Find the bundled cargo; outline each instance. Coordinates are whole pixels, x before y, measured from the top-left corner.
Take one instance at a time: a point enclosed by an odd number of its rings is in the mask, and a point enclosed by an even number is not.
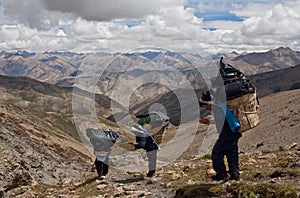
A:
[[[258,125],[260,121],[258,112],[259,108],[258,94],[256,88],[245,76],[242,72],[235,68],[231,65],[225,63],[222,56],[220,62],[220,73],[224,83],[226,96],[226,105],[230,108],[240,124],[239,132],[241,133],[253,128]]]
[[[228,100],[226,102],[229,108],[231,109],[238,120],[240,124],[240,127],[239,132],[243,132],[249,129],[253,128],[258,125],[260,121],[258,113],[259,107],[256,90],[252,93],[248,93],[234,99]]]

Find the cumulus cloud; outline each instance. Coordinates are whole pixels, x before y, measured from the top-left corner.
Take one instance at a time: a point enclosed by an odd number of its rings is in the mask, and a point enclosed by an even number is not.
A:
[[[197,28],[197,30],[201,29],[202,23],[202,19],[200,19],[194,16],[194,10],[190,8],[185,8],[182,6],[176,6],[178,7],[165,8],[161,10],[159,14],[154,16],[152,15],[146,18],[144,23],[142,23],[142,25],[161,26],[174,27],[178,29],[187,33],[190,32],[188,29],[193,28]]]
[[[300,30],[300,16],[299,12],[300,4],[300,0],[295,1],[289,1],[291,2],[277,4],[267,11],[264,12],[264,15],[253,16],[249,18],[243,22],[243,27],[241,28],[242,34],[243,34],[249,37],[259,37],[263,36],[283,39],[284,37],[289,36],[290,38],[299,39],[300,37],[298,33]]]
[[[270,1],[264,0],[257,0],[250,3],[243,1],[215,0],[189,0],[189,4],[185,4],[186,0],[84,0],[0,0],[0,6],[2,1],[4,6],[0,10],[0,50],[14,50],[18,49],[32,51],[71,51],[84,52],[118,50],[122,51],[147,46],[177,49],[188,49],[191,45],[190,38],[195,39],[194,43],[210,51],[216,52],[220,51],[245,51],[264,50],[287,45],[294,49],[299,49],[299,35],[297,34],[300,30],[299,17],[300,0],[274,0]],[[194,15],[198,12],[204,12],[204,16],[210,12],[218,12],[222,14],[222,10],[246,20],[242,21],[221,20],[217,21],[207,21]],[[128,21],[135,21],[134,26],[126,25]],[[216,29],[210,32],[209,28]]]
[[[33,29],[29,28],[23,24],[18,24],[16,25],[4,25],[0,26],[0,48],[3,50],[24,50],[42,52],[47,51],[51,51],[51,49],[69,50],[75,47],[75,43],[68,39],[63,35],[61,34],[60,30],[44,31],[38,31],[37,29]]]
[[[217,49],[223,51],[236,51],[240,52],[247,51],[264,51],[282,46],[288,46],[295,50],[299,50],[299,42],[300,36],[296,33],[300,31],[299,15],[296,10],[299,10],[299,0],[285,1],[277,0],[279,1],[257,1],[257,3],[251,3],[243,6],[242,3],[233,5],[234,9],[231,12],[240,17],[245,18],[245,20],[241,22],[223,21],[216,21],[204,22],[204,26],[215,27],[216,31],[211,32],[208,40]]]
[[[174,51],[189,52],[203,51],[204,48],[194,38],[187,35],[183,32],[175,28],[164,26],[166,27],[160,26],[136,26],[114,35],[110,40],[109,44],[109,48],[110,52],[129,52],[142,50],[149,49],[154,49],[158,48],[166,50]]]
[[[241,6],[240,4],[234,4],[234,6],[233,6],[235,9],[231,11],[232,13],[236,14],[236,15],[244,18],[248,18],[254,16],[260,17],[263,16],[277,4],[273,2],[272,2],[267,4],[261,3],[250,3],[245,6]]]
[[[114,19],[126,19],[141,18],[151,14],[157,14],[162,8],[171,6],[182,5],[185,0],[113,0],[115,1],[107,0],[31,0],[3,0],[3,4],[4,14],[17,22],[20,22],[32,28],[36,28],[44,30],[52,27],[58,25],[60,21],[68,21],[79,17],[89,21],[110,21]]]
[[[4,15],[12,20],[12,22],[17,23],[22,23],[32,28],[45,29],[49,29],[54,26],[58,25],[58,16],[49,13],[43,9],[42,10],[42,5],[40,1],[38,0],[21,0],[23,1],[15,0],[4,0],[3,3],[3,11]]]
[[[45,29],[51,25],[56,25],[59,19],[69,16],[80,17],[87,20],[102,21],[109,21],[114,19],[127,18],[125,19],[141,18],[151,14],[156,14],[161,8],[170,6],[183,5],[184,0],[134,0],[113,0],[115,1],[107,0],[34,0],[4,0],[3,4],[5,15],[10,16],[16,20],[32,27],[41,28]]]
[[[109,21],[113,19],[126,18],[141,18],[147,15],[157,13],[161,8],[169,6],[180,5],[185,1],[181,0],[145,0],[100,0],[102,1],[96,0],[40,0],[44,5],[46,9],[51,10],[65,12],[69,12],[81,17],[87,20],[104,21]]]
[[[124,51],[148,45],[161,47],[172,46],[174,50],[176,46],[180,46],[183,34],[194,35],[201,31],[202,20],[194,16],[193,9],[180,6],[171,5],[160,9],[156,11],[158,13],[145,16],[144,22],[143,22],[137,27],[130,28],[123,24],[110,22],[90,20],[92,21],[85,20],[84,17],[75,18],[72,20],[65,20],[63,28],[59,28],[61,23],[56,25],[52,28],[42,28],[42,31],[36,33],[35,37],[36,41],[43,41],[45,47],[37,48],[41,50],[52,47],[56,47],[56,49],[62,50],[68,47],[72,50],[85,51],[96,51],[109,50],[109,48],[119,49]],[[38,23],[40,28],[43,24],[38,21],[23,18],[22,29],[26,28],[27,24],[26,21],[35,21],[30,25],[37,27]],[[16,44],[18,37],[16,37],[8,42],[11,42],[11,47]],[[22,18],[23,13],[19,13],[18,18]],[[169,27],[169,29],[162,29],[158,27]],[[44,10],[39,13],[46,12],[51,12],[48,10]],[[67,12],[62,6],[61,11]],[[147,27],[157,26],[153,29]],[[73,47],[70,43],[74,43],[74,49]],[[164,3],[168,3],[170,1],[164,1]],[[122,43],[128,43],[125,45]]]

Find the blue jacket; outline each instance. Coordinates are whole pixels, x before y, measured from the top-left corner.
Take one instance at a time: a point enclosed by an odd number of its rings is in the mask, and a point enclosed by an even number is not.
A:
[[[233,132],[229,126],[229,125],[225,117],[224,111],[223,110],[220,106],[216,105],[213,105],[212,107],[215,121],[216,123],[216,127],[219,134],[219,139],[230,140],[236,140],[240,138],[242,136],[241,133],[237,132]]]

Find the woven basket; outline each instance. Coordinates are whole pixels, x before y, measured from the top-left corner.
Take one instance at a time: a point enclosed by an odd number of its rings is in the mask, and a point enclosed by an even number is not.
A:
[[[239,132],[241,133],[253,128],[258,125],[260,121],[258,113],[259,107],[257,96],[257,92],[256,91],[253,93],[248,93],[237,98],[230,100],[226,100],[227,105],[231,108],[234,114],[238,120],[241,126]]]

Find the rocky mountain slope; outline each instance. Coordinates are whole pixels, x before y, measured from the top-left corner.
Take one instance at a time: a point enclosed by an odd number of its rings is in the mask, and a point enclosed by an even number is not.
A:
[[[248,76],[250,80],[257,88],[260,97],[263,97],[270,94],[278,92],[291,90],[300,88],[300,80],[299,76],[300,68],[300,64],[295,66],[279,70],[262,73],[249,76]]]
[[[93,156],[81,141],[78,135],[72,115],[72,89],[40,82],[24,77],[16,77],[0,76],[0,151],[3,161],[0,165],[0,197],[135,197],[273,197],[299,197],[300,159],[299,148],[300,136],[299,130],[300,110],[299,102],[300,97],[298,71],[300,65],[273,72],[249,76],[260,92],[260,114],[261,122],[259,126],[244,133],[240,143],[242,176],[245,180],[241,182],[230,181],[223,184],[218,184],[211,181],[209,177],[213,174],[209,149],[200,155],[199,150],[204,144],[213,142],[203,142],[209,132],[206,126],[199,124],[197,120],[192,121],[188,119],[180,126],[180,131],[187,132],[196,125],[198,129],[193,140],[183,154],[175,161],[157,169],[157,177],[150,179],[145,177],[144,171],[129,170],[125,171],[116,166],[112,166],[109,176],[105,181],[96,181],[96,173],[92,171]],[[126,130],[120,128],[115,124],[111,107],[113,101],[108,97],[97,93],[95,97],[97,116],[103,123],[102,127],[112,128],[121,132],[122,137],[118,145],[131,151],[126,157],[116,155],[113,160],[123,159],[122,163],[139,166],[147,166],[145,151],[134,151],[130,142],[134,140]],[[174,100],[174,94],[164,87],[160,87],[158,95],[154,94],[159,88],[149,83],[147,89],[136,90],[131,99],[131,107],[134,112],[140,111],[149,107],[148,103],[160,102],[175,116],[171,119],[179,120],[178,101]],[[162,149],[169,143],[182,149],[185,142],[171,142],[172,138],[178,133],[179,126],[174,126],[173,122],[165,135]],[[80,58],[73,54],[55,54],[58,58],[44,61],[48,62],[55,61],[61,56],[69,57],[66,62],[74,61],[69,68],[77,68],[80,64]],[[81,101],[92,101],[94,95],[83,90],[76,92]],[[116,79],[108,74],[105,78],[104,90],[110,86],[113,90]],[[143,80],[143,71],[133,70],[126,74],[128,78],[138,77]],[[142,54],[139,60],[152,59],[160,60],[160,54],[150,54]],[[36,54],[24,53],[17,57],[29,58],[36,56]],[[119,104],[115,102],[118,111],[121,115],[125,109]],[[183,58],[173,54],[167,54],[174,56],[183,63],[189,63]],[[88,114],[90,110],[83,107],[78,112]],[[192,81],[195,77],[193,73],[185,70]],[[158,164],[164,164],[165,160],[163,156],[159,158]],[[2,52],[0,56],[16,56]],[[13,63],[5,67],[13,70]],[[54,70],[58,69],[55,63],[51,63]],[[179,136],[183,138],[186,133],[180,132]],[[134,58],[130,54],[125,58]],[[160,71],[160,75],[165,75],[164,71]],[[26,60],[19,59],[19,64]],[[61,72],[56,79],[61,79]],[[122,74],[114,73],[115,77]],[[142,101],[148,96],[148,101]],[[34,70],[42,67],[30,68]],[[81,53],[77,56],[86,56]],[[20,70],[16,69],[13,73]]]
[[[123,112],[123,107],[119,104],[108,97],[100,94],[95,94],[80,90],[76,89],[76,93],[72,88],[68,88],[60,87],[50,84],[42,82],[25,77],[16,77],[0,76],[0,90],[1,92],[0,99],[19,106],[42,112],[52,113],[59,114],[69,114],[69,115],[73,113],[72,104],[72,94],[80,95],[77,97],[82,97],[83,100],[91,100],[95,99],[97,112],[99,117],[108,117],[112,115],[111,106],[113,104],[115,108],[115,112]],[[81,111],[88,111],[87,109]]]
[[[300,64],[300,52],[294,51],[289,48],[280,48],[271,50],[266,52],[243,54],[231,53],[230,55],[226,54],[221,54],[211,57],[202,57],[198,54],[178,53],[166,51],[154,51],[142,52],[109,54],[105,53],[101,53],[85,54],[52,52],[38,53],[18,52],[14,53],[10,52],[0,52],[0,74],[7,76],[24,76],[41,81],[62,86],[72,87],[74,85],[76,78],[91,76],[98,74],[101,79],[98,85],[97,93],[111,95],[111,90],[119,79],[123,79],[125,73],[128,78],[135,78],[138,73],[138,76],[146,78],[150,71],[161,71],[168,78],[176,77],[176,72],[188,72],[183,74],[192,82],[198,79],[192,75],[196,67],[204,71],[207,67],[208,61],[218,63],[220,56],[224,56],[226,61],[241,70],[247,75],[249,75],[286,68]],[[195,85],[199,84],[199,82],[192,84]]]
[[[260,114],[261,121],[260,125],[249,131],[245,132],[240,142],[240,159],[243,181],[231,181],[224,183],[217,183],[210,180],[210,177],[213,173],[209,150],[205,156],[199,156],[199,150],[204,136],[208,133],[207,126],[200,124],[196,136],[188,149],[180,159],[158,168],[156,178],[145,178],[145,171],[125,171],[112,165],[108,178],[103,181],[96,180],[96,173],[91,171],[93,158],[80,142],[57,126],[59,121],[53,122],[49,120],[50,115],[45,115],[10,104],[1,101],[1,134],[0,138],[1,154],[5,162],[0,167],[1,172],[0,195],[4,197],[146,197],[247,197],[255,196],[266,197],[299,197],[300,189],[300,149],[299,145],[300,135],[299,130],[300,108],[299,103],[300,89],[267,96],[261,99]],[[144,151],[139,150],[127,156],[128,163],[143,163],[146,167],[145,155]],[[178,128],[171,126],[166,135],[164,141],[168,141]],[[62,125],[68,125],[71,129],[72,124],[61,118]],[[138,161],[138,156],[144,156],[144,161]],[[192,123],[186,123],[183,127],[187,129]]]
[[[246,74],[249,75],[261,73],[271,71],[282,69],[297,65],[300,63],[300,52],[293,50],[287,47],[279,47],[281,48],[274,49],[264,52],[257,52],[245,54],[240,54],[234,53],[228,54],[220,54],[220,56],[224,56],[228,63],[233,65],[238,68]]]
[[[0,129],[0,146],[2,162],[0,166],[0,186],[7,191],[12,190],[18,186],[18,182],[22,185],[48,184],[69,182],[70,179],[82,177],[83,172],[88,169],[88,165],[90,164],[92,159],[87,150],[74,133],[75,129],[72,122],[59,115],[53,116],[40,112],[23,108],[1,101],[0,106],[1,111],[0,120],[1,124]]]

